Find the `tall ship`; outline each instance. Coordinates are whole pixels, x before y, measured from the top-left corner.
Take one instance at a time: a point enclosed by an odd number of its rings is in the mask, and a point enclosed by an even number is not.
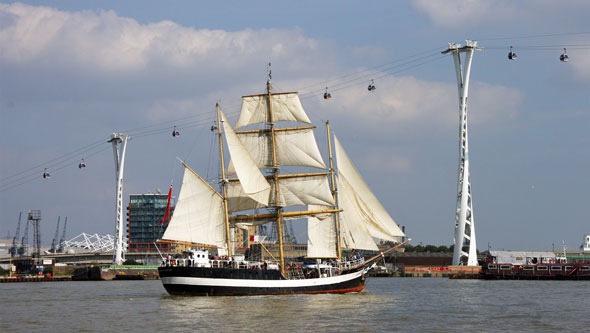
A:
[[[217,103],[217,123],[211,128],[218,133],[221,172],[217,184],[210,184],[185,163],[183,180],[176,206],[162,240],[187,245],[181,256],[165,258],[158,270],[163,285],[170,295],[250,295],[359,292],[363,290],[367,272],[385,252],[368,259],[350,255],[343,259],[343,252],[349,250],[370,250],[379,252],[375,238],[396,243],[388,252],[404,244],[401,240],[404,234],[364,181],[336,137],[330,133],[330,124],[326,122],[329,164],[325,163],[315,138],[313,126],[302,106],[297,92],[272,92],[269,73],[264,94],[242,96],[241,110],[236,125],[232,126]],[[252,260],[235,254],[232,242],[234,229],[264,225],[272,222],[278,234],[278,259],[271,255],[270,260]],[[286,258],[284,237],[285,221],[307,220],[307,264],[296,263]],[[307,171],[299,173],[286,172],[294,169]],[[225,163],[226,150],[230,161]]]

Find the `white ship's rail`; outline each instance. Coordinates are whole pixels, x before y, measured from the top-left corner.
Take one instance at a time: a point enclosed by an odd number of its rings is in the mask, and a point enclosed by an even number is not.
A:
[[[319,273],[317,264],[307,265],[301,265],[287,266],[286,272],[286,276],[288,280],[307,279],[316,277],[331,277],[340,275],[342,271],[358,268],[365,265],[365,258],[360,258],[349,261],[342,262],[338,261],[332,261],[321,263]],[[225,259],[210,259],[205,262],[189,258],[174,258],[170,257],[162,261],[164,266],[198,267],[213,268],[251,269],[275,270],[279,270],[279,263],[272,262],[250,261],[241,261]]]

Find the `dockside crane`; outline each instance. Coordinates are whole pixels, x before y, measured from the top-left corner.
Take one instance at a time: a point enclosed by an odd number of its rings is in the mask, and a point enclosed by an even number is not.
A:
[[[22,236],[20,247],[19,247],[17,252],[19,256],[27,255],[28,253],[28,235],[29,225],[28,220],[27,220],[23,237]]]
[[[62,234],[58,245],[57,253],[64,253],[65,251],[64,246],[66,234],[67,220],[67,215],[65,218]]]
[[[11,257],[15,257],[17,254],[17,244],[19,239],[20,229],[21,222],[22,212],[19,212],[19,217],[17,226],[16,233],[14,237],[12,242],[12,246],[10,247],[9,252]]]
[[[54,237],[52,241],[52,244],[50,249],[49,252],[54,254],[57,253],[58,246],[57,241],[58,243],[58,238],[60,222],[60,216],[58,216],[57,226]]]

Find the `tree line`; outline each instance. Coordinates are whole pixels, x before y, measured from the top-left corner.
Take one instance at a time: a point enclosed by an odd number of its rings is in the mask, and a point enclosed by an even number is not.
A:
[[[405,248],[405,252],[440,252],[444,253],[453,252],[454,248],[454,245],[447,246],[445,245],[438,246],[434,245],[418,245],[414,246],[410,244],[406,244],[404,248]]]

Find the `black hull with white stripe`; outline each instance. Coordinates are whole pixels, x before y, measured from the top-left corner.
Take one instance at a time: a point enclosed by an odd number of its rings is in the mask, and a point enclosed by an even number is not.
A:
[[[246,269],[173,266],[159,267],[160,278],[167,292],[172,295],[187,296],[223,296],[297,294],[332,293],[342,293],[359,292],[364,289],[366,270],[363,266],[347,271],[340,275],[329,277],[297,279],[284,279],[279,270]]]

